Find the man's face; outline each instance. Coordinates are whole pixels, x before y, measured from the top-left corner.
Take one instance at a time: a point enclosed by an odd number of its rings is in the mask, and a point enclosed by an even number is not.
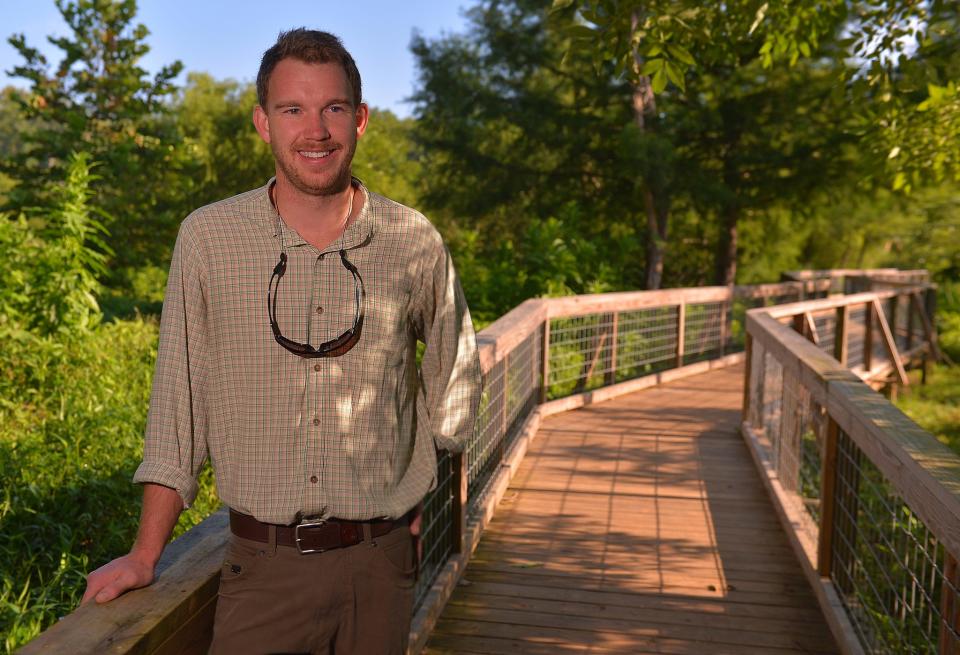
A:
[[[282,179],[302,193],[315,196],[331,195],[344,191],[350,183],[351,165],[358,139],[365,131],[368,115],[367,105],[353,106],[351,90],[343,68],[334,63],[308,63],[295,59],[284,59],[277,64],[270,77],[267,93],[267,107],[257,106],[254,111],[254,124],[262,139],[270,145],[276,161],[278,179]]]

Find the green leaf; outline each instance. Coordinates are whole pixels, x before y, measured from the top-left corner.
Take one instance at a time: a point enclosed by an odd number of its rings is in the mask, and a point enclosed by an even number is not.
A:
[[[665,60],[661,58],[656,58],[646,61],[641,70],[641,75],[653,75],[663,68]]]
[[[806,42],[801,42],[798,46],[800,51],[804,57],[810,58],[811,54],[811,50],[810,45]]]
[[[671,44],[667,44],[667,48],[670,55],[677,60],[689,66],[695,66],[696,62],[690,52],[680,45]]]
[[[575,0],[554,0],[550,12],[556,12],[563,11],[573,5]]]
[[[895,191],[902,189],[906,183],[906,177],[905,173],[901,171],[896,174],[893,181],[892,185],[892,189]]]
[[[677,67],[672,62],[667,62],[665,66],[666,73],[669,80],[683,91],[685,91],[685,81],[683,75]]]
[[[597,31],[583,25],[573,25],[564,29],[565,34],[569,37],[575,39],[587,39],[591,40],[595,39],[597,35]]]
[[[656,71],[652,77],[651,84],[654,94],[660,94],[666,87],[668,80],[664,67],[662,67]]]

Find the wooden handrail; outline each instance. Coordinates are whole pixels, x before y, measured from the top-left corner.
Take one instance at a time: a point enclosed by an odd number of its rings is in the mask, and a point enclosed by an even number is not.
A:
[[[919,292],[929,284],[756,309],[747,312],[747,360],[749,364],[744,387],[744,435],[778,507],[792,543],[844,650],[863,652],[848,604],[839,600],[845,591],[836,586],[833,575],[850,576],[851,561],[834,562],[832,557],[851,558],[858,528],[857,509],[837,507],[844,495],[856,504],[861,466],[847,463],[848,473],[840,472],[838,450],[839,437],[843,434],[874,467],[897,496],[944,548],[942,574],[948,576],[960,553],[960,457],[919,426],[868,385],[845,366],[850,307],[865,307],[865,348],[871,348],[872,331],[879,332],[898,378],[905,382],[904,360],[917,352],[937,352],[933,327],[925,328],[923,343],[905,353],[898,352],[894,336],[895,318],[888,323],[880,301],[908,295],[913,309],[925,323],[932,324],[919,299]],[[818,526],[801,506],[800,492],[786,484],[797,472],[784,470],[765,453],[783,448],[795,438],[789,430],[799,428],[799,420],[791,416],[787,435],[767,432],[764,418],[768,402],[775,407],[799,396],[802,388],[811,405],[793,408],[815,418],[821,410],[826,424],[820,437],[819,492],[814,498],[820,518]],[[821,350],[806,333],[813,327],[811,313],[836,311],[834,357]],[[939,611],[945,622],[955,621],[953,613],[960,597],[945,577]],[[952,652],[953,624],[945,623],[927,638],[940,643],[941,652]],[[764,373],[769,355],[782,371],[773,387],[765,392]],[[842,494],[837,489],[842,475],[849,475]],[[917,556],[914,551],[901,555],[912,565]],[[845,550],[834,551],[837,540],[843,541]],[[791,469],[802,464],[787,457]],[[905,618],[890,616],[891,625]],[[926,571],[922,584],[932,584]],[[892,303],[891,316],[896,317],[896,303]],[[901,593],[919,593],[911,588]]]
[[[217,580],[227,536],[225,515],[221,512],[212,516],[169,546],[163,560],[166,566],[153,586],[132,592],[104,606],[84,606],[66,617],[20,651],[26,655],[51,652],[97,653],[204,653],[216,595]],[[895,269],[868,271],[845,269],[829,274],[819,271],[799,272],[797,280],[770,284],[639,291],[527,300],[478,333],[479,356],[485,377],[498,365],[511,363],[510,353],[536,334],[542,351],[532,353],[540,382],[536,402],[545,403],[550,379],[551,321],[598,315],[610,316],[613,332],[605,339],[596,339],[596,352],[591,352],[590,374],[596,368],[601,348],[611,348],[610,364],[603,376],[603,385],[617,384],[617,338],[620,314],[658,307],[677,307],[675,367],[684,365],[684,318],[690,305],[719,303],[719,352],[722,357],[728,336],[727,321],[736,300],[802,299],[829,292],[837,276],[864,275],[897,278]],[[838,368],[834,361],[814,345],[778,321],[779,311],[772,308],[747,315],[747,358],[749,371],[750,341],[755,339],[790,362],[820,390],[813,394],[841,412],[844,431],[847,425],[865,440],[878,429],[868,411],[855,407],[861,398],[851,391],[860,380]],[[919,466],[928,478],[916,488],[932,517],[943,516],[954,510],[955,497],[938,495],[932,460],[902,460],[896,456],[888,465],[892,472],[899,465],[911,471]],[[467,470],[464,456],[454,458],[454,508],[451,528],[456,550],[464,549],[468,513]],[[838,307],[836,298],[800,302],[807,312]],[[506,416],[498,416],[499,431],[508,429]],[[875,293],[869,298],[888,298],[896,291]],[[923,455],[905,447],[900,455]],[[500,411],[506,412],[507,400],[502,398]],[[952,545],[958,536],[947,530]],[[823,372],[828,382],[816,373]]]

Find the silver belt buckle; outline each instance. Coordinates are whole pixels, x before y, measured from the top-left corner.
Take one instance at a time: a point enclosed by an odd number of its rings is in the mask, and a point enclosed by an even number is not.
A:
[[[318,518],[304,520],[295,526],[295,540],[296,546],[300,554],[322,553],[326,550],[322,548],[303,548],[301,541],[301,528],[314,528],[323,526],[328,522],[327,520]]]

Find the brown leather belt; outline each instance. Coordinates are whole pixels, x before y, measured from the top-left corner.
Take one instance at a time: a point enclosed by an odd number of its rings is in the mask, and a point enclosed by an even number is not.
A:
[[[252,516],[240,513],[231,509],[229,513],[231,532],[238,537],[265,543],[269,543],[269,532],[271,527],[276,527],[276,541],[278,545],[296,547],[303,553],[323,552],[329,550],[356,545],[364,539],[364,526],[369,524],[371,537],[384,536],[395,528],[407,524],[407,516],[397,520],[352,521],[336,519],[318,521],[307,521],[294,525],[287,526],[261,522]]]

